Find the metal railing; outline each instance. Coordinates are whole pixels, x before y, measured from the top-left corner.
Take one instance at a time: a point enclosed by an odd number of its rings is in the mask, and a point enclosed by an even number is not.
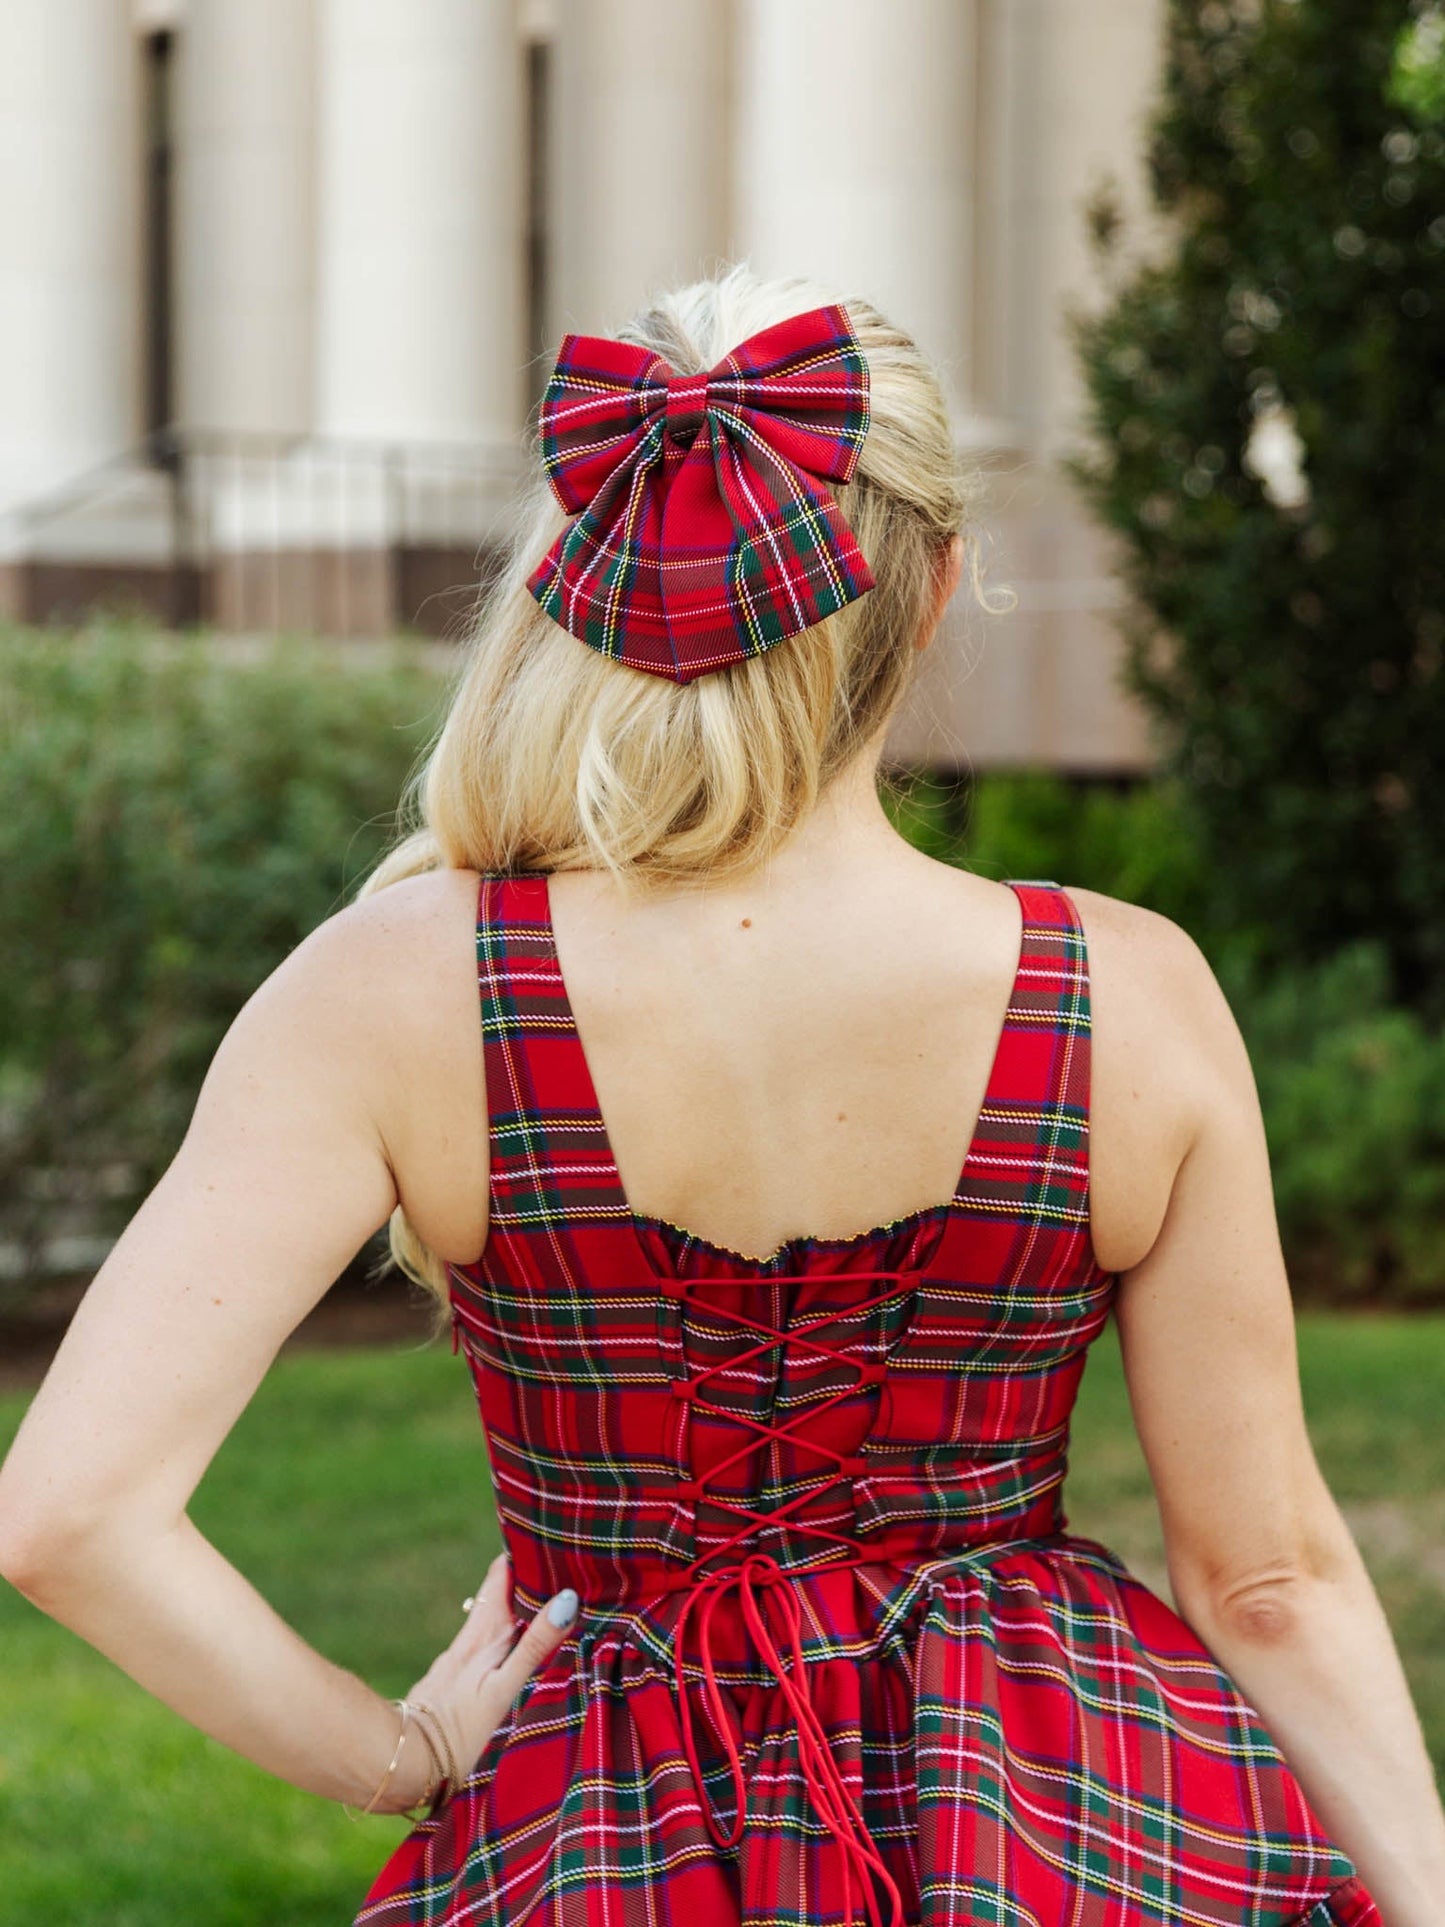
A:
[[[368,633],[414,619],[415,592],[435,594],[448,573],[473,587],[502,531],[524,460],[521,446],[412,442],[170,429],[158,432],[10,513],[10,548],[22,566],[150,578],[173,622],[201,621],[247,630],[290,628],[342,634]]]

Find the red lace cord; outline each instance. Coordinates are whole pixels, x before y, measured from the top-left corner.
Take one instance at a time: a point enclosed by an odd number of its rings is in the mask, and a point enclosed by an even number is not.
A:
[[[844,1906],[847,1923],[853,1923],[853,1872],[858,1874],[870,1927],[883,1927],[869,1873],[875,1874],[890,1898],[888,1927],[906,1927],[902,1897],[844,1781],[811,1698],[801,1642],[801,1610],[792,1589],[779,1583],[799,1572],[858,1564],[878,1555],[854,1537],[809,1524],[801,1529],[849,1547],[855,1557],[784,1568],[768,1553],[753,1549],[730,1565],[698,1573],[702,1560],[729,1550],[747,1536],[754,1521],[774,1525],[831,1486],[866,1469],[866,1460],[804,1438],[798,1428],[864,1383],[881,1381],[887,1371],[882,1361],[865,1362],[812,1339],[811,1349],[854,1367],[855,1382],[781,1427],[729,1412],[726,1417],[752,1428],[759,1437],[712,1469],[713,1475],[754,1451],[763,1439],[791,1440],[836,1461],[837,1469],[828,1479],[770,1515],[761,1513],[711,1492],[701,1477],[679,1483],[679,1491],[741,1514],[746,1522],[738,1532],[694,1561],[660,1590],[686,1590],[674,1633],[675,1681],[680,1724],[700,1806],[711,1835],[720,1845],[731,1846],[741,1837],[746,1815],[746,1792],[739,1753],[733,1741],[715,1672],[708,1630],[719,1600],[728,1587],[736,1587],[744,1621],[759,1655],[777,1680],[796,1722],[803,1775],[816,1810],[843,1853]],[[708,1711],[728,1754],[737,1807],[732,1831],[724,1834],[710,1803],[693,1733],[692,1710],[683,1671],[683,1636],[690,1612],[701,1602],[697,1630]],[[763,1342],[726,1361],[729,1370],[775,1347],[793,1343],[838,1317],[836,1309],[788,1332],[720,1307],[708,1306],[741,1326],[764,1334]],[[889,1289],[849,1305],[849,1313],[869,1309],[913,1288],[922,1274],[915,1270],[840,1273],[850,1279],[894,1279]],[[754,1587],[779,1603],[794,1664],[789,1674]],[[812,1280],[818,1274],[769,1274],[766,1279],[668,1279],[666,1286],[679,1299],[690,1285]],[[720,1364],[674,1384],[675,1393],[697,1410],[697,1388]]]

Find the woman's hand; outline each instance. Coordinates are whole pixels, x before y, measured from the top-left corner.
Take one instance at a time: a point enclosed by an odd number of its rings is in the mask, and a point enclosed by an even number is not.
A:
[[[434,1708],[461,1773],[468,1773],[495,1732],[523,1685],[569,1636],[576,1622],[577,1600],[570,1587],[540,1608],[518,1638],[507,1600],[508,1565],[505,1550],[492,1561],[465,1621],[449,1646],[441,1652],[405,1696]],[[431,1755],[413,1718],[401,1759],[376,1811],[399,1814],[418,1804],[434,1774]],[[554,1624],[547,1615],[571,1606],[571,1613],[562,1625]]]

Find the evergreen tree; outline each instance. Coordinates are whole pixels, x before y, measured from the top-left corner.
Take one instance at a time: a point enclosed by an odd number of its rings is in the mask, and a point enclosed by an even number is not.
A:
[[[1105,309],[1071,323],[1087,386],[1092,448],[1069,464],[1101,518],[1122,536],[1126,574],[1141,614],[1127,629],[1125,679],[1158,718],[1164,762],[1191,790],[1226,915],[1260,927],[1275,955],[1315,955],[1371,933],[1387,945],[1397,996],[1435,1017],[1445,1009],[1445,445],[1445,11],[1429,0],[1168,0],[1162,95],[1151,128],[1149,178],[1159,229],[1143,248],[1132,248],[1108,190],[1089,209],[1095,244],[1109,282]]]

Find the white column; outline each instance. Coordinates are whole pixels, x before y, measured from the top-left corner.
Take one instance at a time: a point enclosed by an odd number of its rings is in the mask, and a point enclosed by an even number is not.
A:
[[[319,169],[316,424],[323,433],[401,442],[511,440],[520,428],[524,407],[523,231],[520,112],[522,61],[512,0],[319,0]]]
[[[711,272],[727,247],[731,10],[727,0],[560,0],[554,41],[550,158],[553,279],[548,349],[567,328],[603,333],[620,324],[656,290]]]
[[[0,500],[16,501],[57,486],[131,445],[140,432],[138,166],[135,56],[128,0],[4,0],[0,7]]]
[[[980,246],[976,252],[980,398],[1009,431],[1005,483],[990,517],[992,573],[1018,597],[1011,613],[993,622],[958,600],[889,743],[894,754],[970,759],[976,766],[1020,762],[1112,769],[1147,769],[1154,753],[1146,714],[1119,684],[1121,594],[1114,552],[1053,458],[1077,437],[1081,386],[1065,324],[1066,302],[1094,291],[1084,209],[1090,190],[1107,172],[1116,176],[1131,215],[1141,203],[1144,124],[1157,88],[1164,0],[978,0],[981,20]]]
[[[914,337],[936,362],[956,413],[967,415],[969,396],[975,0],[741,0],[735,174],[737,247],[762,274],[810,274],[845,298],[851,293],[870,299]]]
[[[176,251],[180,414],[187,427],[262,433],[300,433],[309,427],[311,410],[314,91],[311,0],[191,0],[180,36]]]
[[[1164,0],[990,0],[996,20],[987,85],[996,104],[992,224],[998,300],[994,322],[999,405],[1018,426],[1022,444],[1046,455],[1074,438],[1081,386],[1062,318],[1067,298],[1088,296],[1094,287],[1084,211],[1090,191],[1107,176],[1117,181],[1132,229],[1145,210],[1145,128],[1159,88],[1163,45]]]

